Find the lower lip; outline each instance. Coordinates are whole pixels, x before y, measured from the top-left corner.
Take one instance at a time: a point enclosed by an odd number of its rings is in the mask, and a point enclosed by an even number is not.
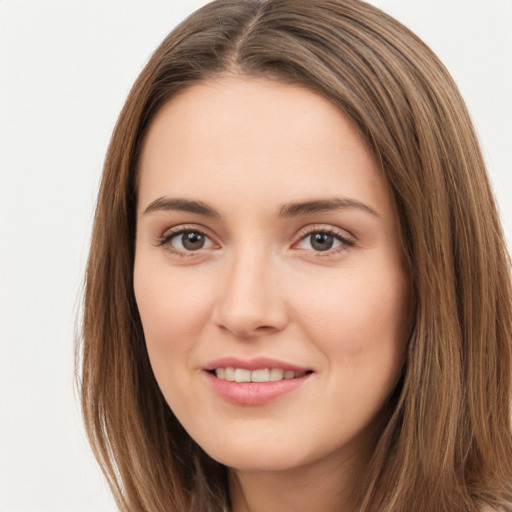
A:
[[[205,372],[210,384],[215,392],[223,398],[234,403],[244,405],[262,405],[285,394],[295,390],[308,380],[311,374],[307,374],[301,377],[292,379],[284,379],[279,381],[259,383],[247,382],[239,383],[218,378],[210,372]]]

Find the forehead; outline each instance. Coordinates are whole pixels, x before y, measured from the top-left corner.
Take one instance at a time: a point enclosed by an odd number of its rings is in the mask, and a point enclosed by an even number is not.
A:
[[[225,76],[218,79],[204,82],[189,87],[167,102],[156,115],[150,127],[143,145],[140,162],[139,207],[162,195],[202,195],[201,200],[219,200],[226,191],[237,192],[251,190],[256,193],[254,199],[261,199],[262,193],[268,202],[274,200],[299,200],[305,196],[347,195],[351,196],[366,195],[366,199],[378,203],[389,202],[389,194],[381,173],[371,152],[350,120],[329,100],[301,86],[280,83],[264,79],[233,76]]]

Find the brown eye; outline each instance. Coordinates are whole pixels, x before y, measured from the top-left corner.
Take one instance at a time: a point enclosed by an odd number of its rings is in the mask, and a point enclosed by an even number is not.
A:
[[[334,236],[327,233],[312,233],[310,236],[309,234],[311,247],[316,251],[326,251],[332,248],[334,244]]]
[[[198,250],[203,248],[205,244],[205,237],[202,233],[192,231],[188,231],[180,234],[175,237],[179,239],[183,248],[188,251],[193,251]]]
[[[199,229],[186,228],[180,229],[177,227],[169,230],[158,239],[158,245],[163,247],[169,252],[174,255],[181,256],[193,256],[195,252],[202,255],[203,251],[217,249],[219,248],[208,235]]]
[[[347,249],[354,246],[354,241],[340,233],[332,231],[332,229],[327,229],[325,230],[320,229],[316,230],[312,230],[302,236],[298,243],[293,246],[297,249],[312,251],[314,253],[325,253],[328,255],[334,254],[344,249]]]

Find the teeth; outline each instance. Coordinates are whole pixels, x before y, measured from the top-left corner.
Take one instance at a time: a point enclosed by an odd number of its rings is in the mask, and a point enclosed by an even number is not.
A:
[[[225,379],[229,381],[235,381],[235,372],[234,368],[230,367],[229,367],[225,369]]]
[[[282,369],[276,368],[274,368],[270,370],[269,380],[272,381],[278,381],[283,379],[284,372]]]
[[[259,370],[255,370],[251,372],[250,378],[252,382],[268,382],[269,380],[270,369],[260,369]]]
[[[251,371],[249,370],[237,368],[234,372],[235,380],[235,382],[251,382]]]
[[[227,367],[225,368],[219,368],[215,369],[215,375],[219,378],[224,380],[233,381],[240,383],[249,382],[276,382],[284,379],[288,380],[301,377],[305,375],[306,371],[300,371],[296,372],[291,370],[285,370],[278,368],[268,369],[270,368],[259,369],[251,371],[251,370],[240,368]]]

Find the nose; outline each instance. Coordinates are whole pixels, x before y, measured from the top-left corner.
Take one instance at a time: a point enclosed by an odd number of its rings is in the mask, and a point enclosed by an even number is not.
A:
[[[219,284],[218,298],[213,313],[213,319],[217,326],[239,338],[250,338],[282,331],[288,323],[287,307],[283,297],[283,290],[281,286],[282,278],[278,266],[271,256],[253,252],[240,254],[226,265],[223,282]]]

